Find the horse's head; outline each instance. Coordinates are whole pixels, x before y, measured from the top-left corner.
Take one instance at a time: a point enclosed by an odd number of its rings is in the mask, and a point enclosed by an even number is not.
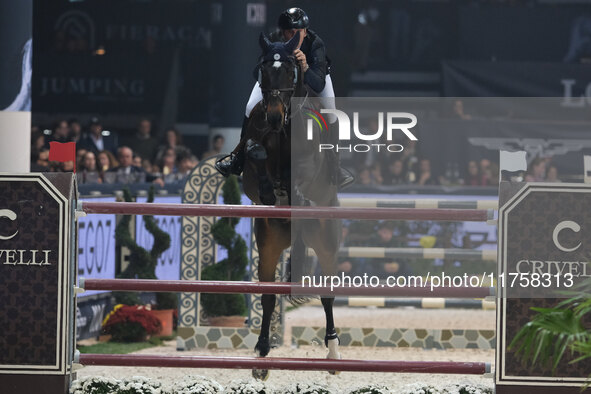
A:
[[[299,31],[286,43],[277,42],[273,44],[262,32],[259,41],[260,45],[263,50],[263,57],[259,66],[259,71],[258,80],[263,96],[263,105],[267,120],[272,130],[277,131],[283,129],[288,119],[291,99],[300,83],[301,74],[299,66],[293,55],[293,51],[297,48],[300,40]]]

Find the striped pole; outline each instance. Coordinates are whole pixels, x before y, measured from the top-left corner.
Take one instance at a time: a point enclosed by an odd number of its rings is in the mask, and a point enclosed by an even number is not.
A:
[[[336,286],[330,287],[330,285],[316,287],[284,282],[256,282],[234,281],[197,281],[175,280],[129,279],[91,279],[79,278],[79,287],[86,290],[129,291],[162,292],[188,292],[230,294],[236,293],[243,294],[315,295],[333,296],[340,295],[373,296],[422,297],[432,297],[483,298],[495,295],[495,287],[429,287],[428,283],[423,286],[391,287],[381,284],[375,287],[367,286]]]
[[[436,298],[397,298],[375,297],[335,297],[333,306],[361,307],[397,308],[402,307],[411,307],[423,309],[448,309],[452,308],[459,309],[473,309],[494,310],[496,306],[495,300],[481,299]],[[313,299],[306,305],[318,306],[322,305],[320,299]]]
[[[498,200],[457,200],[435,199],[387,199],[365,198],[339,198],[340,204],[344,207],[363,207],[367,208],[372,207],[391,208],[434,209],[489,209],[498,210]]]
[[[161,215],[178,216],[236,217],[299,219],[327,219],[392,220],[448,221],[465,221],[486,222],[493,219],[493,210],[432,209],[376,208],[309,207],[293,207],[254,205],[187,204],[142,203],[126,202],[101,202],[79,201],[79,210],[89,214]]]
[[[130,354],[76,354],[74,362],[87,366],[92,365],[116,366],[151,367],[195,368],[246,369],[286,370],[329,371],[370,372],[411,373],[467,374],[482,375],[491,371],[491,364],[481,362],[448,362],[414,361],[363,360],[343,359],[311,359],[301,358],[241,357],[189,356],[173,356]]]
[[[469,260],[472,261],[497,261],[497,251],[492,249],[486,250],[478,250],[451,248],[395,248],[373,247],[344,247],[339,249],[339,256],[353,258],[412,258],[435,259],[451,259],[465,261]],[[308,247],[308,256],[315,256],[314,250]]]

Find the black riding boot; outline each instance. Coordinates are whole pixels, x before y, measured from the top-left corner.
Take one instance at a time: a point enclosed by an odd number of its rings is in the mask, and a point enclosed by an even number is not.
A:
[[[240,141],[238,147],[231,154],[220,159],[216,162],[215,167],[222,176],[227,177],[232,174],[236,175],[240,175],[243,170],[245,159],[245,151],[244,146],[240,147],[240,145],[243,145],[243,139],[245,135],[248,122],[249,118],[245,116],[243,122],[240,137]]]
[[[339,189],[345,188],[353,183],[354,183],[355,179],[351,172],[344,168],[340,167],[340,156],[336,148],[333,152],[332,164],[333,168],[338,169],[336,183]],[[337,131],[331,128],[333,125],[331,124],[328,135],[329,143],[336,147],[338,144]]]
[[[338,181],[339,189],[341,189],[345,188],[350,185],[355,181],[355,177],[346,169],[341,167],[339,167],[339,177]]]

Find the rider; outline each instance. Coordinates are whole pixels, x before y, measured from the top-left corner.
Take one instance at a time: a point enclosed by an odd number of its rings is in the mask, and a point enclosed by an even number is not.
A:
[[[330,62],[326,55],[324,43],[316,33],[308,28],[309,24],[309,19],[306,13],[300,8],[290,8],[283,12],[279,17],[278,23],[279,31],[271,35],[271,41],[287,41],[300,31],[300,44],[293,54],[300,66],[304,75],[304,83],[320,97],[335,97],[330,74]],[[224,176],[232,174],[240,175],[243,169],[245,154],[244,149],[237,149],[229,156],[229,160],[221,159],[215,165],[216,169]],[[258,82],[256,82],[246,106],[245,117],[243,121],[240,139],[244,138],[250,114],[253,109],[263,98],[262,92]],[[338,183],[341,188],[353,183],[354,179],[346,170],[340,169]]]

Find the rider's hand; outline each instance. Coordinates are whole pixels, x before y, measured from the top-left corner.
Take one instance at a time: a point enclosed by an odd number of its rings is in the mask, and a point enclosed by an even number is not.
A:
[[[297,49],[294,51],[294,55],[296,59],[300,64],[301,67],[304,72],[309,68],[305,54],[299,49]]]

